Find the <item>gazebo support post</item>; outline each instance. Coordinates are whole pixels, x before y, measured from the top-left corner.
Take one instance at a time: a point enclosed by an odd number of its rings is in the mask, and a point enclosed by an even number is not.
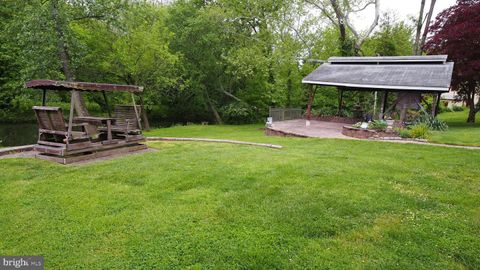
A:
[[[435,117],[437,116],[440,104],[441,94],[442,93],[437,93],[436,98],[435,96],[434,103],[432,105],[432,116]]]
[[[74,112],[75,99],[74,95],[75,91],[71,91],[71,101],[70,108],[69,119],[68,128],[68,132],[67,136],[68,136],[66,143],[68,144],[69,141],[72,136],[73,118]]]
[[[45,106],[46,104],[46,89],[43,89],[42,96],[42,106]]]
[[[384,119],[386,110],[388,95],[388,91],[384,91],[383,98],[382,96],[381,110],[379,115],[379,119]]]
[[[407,105],[405,104],[403,104],[400,112],[400,122],[403,128],[405,125],[405,123],[407,119]]]
[[[339,97],[338,100],[338,105],[337,116],[340,116],[342,108],[343,100],[343,93],[344,89],[341,87],[339,87],[338,90]]]
[[[310,120],[311,118],[311,112],[312,106],[314,99],[316,88],[311,83],[309,86],[309,98],[307,106],[306,115],[307,119]]]

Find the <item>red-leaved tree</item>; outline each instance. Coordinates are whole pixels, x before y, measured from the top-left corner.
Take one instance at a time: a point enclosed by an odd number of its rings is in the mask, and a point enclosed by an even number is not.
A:
[[[470,110],[467,122],[475,122],[475,115],[480,109],[480,102],[475,105],[475,95],[480,93],[480,0],[457,0],[456,4],[437,15],[435,23],[429,27],[429,31],[431,35],[424,47],[425,51],[429,54],[448,54],[449,60],[454,61],[454,70],[452,78],[452,85],[453,89],[458,91],[459,96],[465,101]]]

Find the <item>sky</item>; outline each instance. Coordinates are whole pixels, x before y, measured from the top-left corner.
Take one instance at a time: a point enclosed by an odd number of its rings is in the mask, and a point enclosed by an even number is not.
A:
[[[380,5],[381,13],[388,11],[393,11],[396,13],[398,20],[407,20],[409,16],[413,16],[418,17],[420,6],[421,0],[381,0]],[[374,8],[372,4],[370,7],[363,11],[358,16],[352,17],[354,25],[361,30],[365,30],[369,27],[374,16]],[[455,4],[457,0],[437,0],[435,5],[433,20],[438,13],[451,6]],[[425,9],[425,13],[429,10],[430,0],[426,0]]]

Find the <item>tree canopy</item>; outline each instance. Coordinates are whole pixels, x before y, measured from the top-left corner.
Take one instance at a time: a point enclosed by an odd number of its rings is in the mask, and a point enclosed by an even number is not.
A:
[[[434,54],[448,54],[450,60],[455,61],[454,72],[452,82],[453,87],[458,90],[463,99],[466,100],[470,110],[467,122],[475,122],[475,115],[480,109],[480,103],[474,104],[475,97],[480,91],[480,0],[458,0],[457,4],[445,10],[438,15],[435,22],[430,29],[432,35],[426,44],[425,47],[428,52]]]
[[[393,15],[378,13],[370,19],[373,25],[366,32],[358,30],[352,22],[342,26],[339,22],[369,6],[375,7],[378,12],[378,1],[323,1],[271,0],[249,1],[228,0],[210,1],[185,0],[169,1],[147,1],[99,0],[92,1],[34,0],[20,3],[14,0],[0,0],[0,120],[10,121],[31,119],[30,108],[40,100],[39,94],[23,89],[24,82],[33,79],[72,80],[141,85],[145,87],[144,100],[150,117],[156,124],[183,122],[245,123],[258,121],[267,115],[269,107],[302,107],[306,106],[307,94],[300,80],[317,66],[309,60],[315,59],[324,60],[331,56],[346,55],[406,55],[412,52],[414,22],[396,20]],[[337,99],[335,90],[330,88],[317,95],[317,107],[327,113],[334,112]],[[347,104],[345,114],[350,114],[354,106],[370,109],[373,97],[370,93],[353,93]],[[100,95],[87,94],[78,98],[89,111],[99,110],[105,105]],[[48,95],[48,101],[62,106],[69,101],[64,92]],[[121,103],[129,98],[121,94],[115,94],[112,103]],[[82,113],[83,109],[79,107],[76,113]]]

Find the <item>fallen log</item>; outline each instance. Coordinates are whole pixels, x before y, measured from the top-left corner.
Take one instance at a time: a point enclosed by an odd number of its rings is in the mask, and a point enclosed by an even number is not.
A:
[[[282,149],[283,147],[279,145],[270,144],[258,143],[249,142],[232,140],[217,139],[199,138],[189,138],[167,137],[146,137],[147,141],[189,141],[202,142],[223,143],[236,144],[243,145],[247,145],[260,147],[264,147],[276,149]]]

